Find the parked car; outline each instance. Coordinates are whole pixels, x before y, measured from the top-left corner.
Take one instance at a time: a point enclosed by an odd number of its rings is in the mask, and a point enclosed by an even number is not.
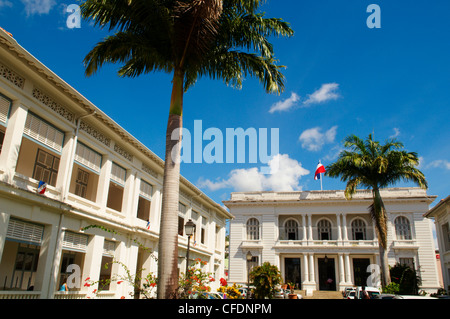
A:
[[[355,299],[356,291],[355,289],[351,290],[346,293],[345,299]]]
[[[374,287],[364,287],[364,291],[366,291],[369,298],[370,299],[375,299],[375,297],[381,294],[380,290],[378,288]],[[363,291],[363,287],[359,286],[354,290],[356,291],[355,295],[355,299],[364,299]]]
[[[344,298],[346,298],[349,292],[356,289],[354,288],[356,287],[345,287],[343,291],[342,292]]]
[[[394,299],[395,295],[393,294],[380,294],[376,296],[375,295],[374,299]]]
[[[284,299],[286,295],[286,294],[285,290],[280,287],[281,288],[277,288],[275,294],[275,299]]]
[[[439,299],[434,297],[428,296],[410,295],[394,295],[396,296],[392,299]]]

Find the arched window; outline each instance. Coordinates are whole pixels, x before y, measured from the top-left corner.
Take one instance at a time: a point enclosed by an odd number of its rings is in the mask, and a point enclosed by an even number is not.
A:
[[[286,237],[285,238],[289,240],[298,240],[298,225],[297,221],[291,219],[285,222],[285,233]]]
[[[254,218],[250,218],[247,222],[247,239],[250,240],[259,240],[259,223],[258,219]]]
[[[366,226],[365,222],[361,219],[355,219],[352,223],[351,225],[352,229],[352,236],[353,240],[366,240]]]
[[[318,223],[318,235],[320,240],[331,240],[331,224],[328,220],[324,219]]]
[[[412,238],[411,233],[411,229],[409,220],[405,217],[404,216],[400,216],[396,218],[394,222],[397,239],[404,240],[411,240]]]

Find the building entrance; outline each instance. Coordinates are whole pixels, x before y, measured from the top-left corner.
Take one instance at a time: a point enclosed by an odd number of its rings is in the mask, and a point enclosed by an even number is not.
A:
[[[287,285],[287,283],[292,283],[295,285],[296,289],[301,289],[301,275],[300,258],[285,258],[285,276],[284,281]]]
[[[354,279],[354,284],[357,286],[366,286],[367,278],[371,274],[367,272],[367,269],[370,264],[370,259],[366,258],[355,258],[353,259]]]
[[[321,290],[336,291],[335,268],[335,263],[334,258],[330,258],[326,257],[324,258],[320,258],[318,259],[319,281],[319,290]]]

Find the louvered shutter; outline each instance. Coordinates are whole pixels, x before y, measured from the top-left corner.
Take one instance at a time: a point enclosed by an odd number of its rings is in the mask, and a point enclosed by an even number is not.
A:
[[[103,254],[104,255],[110,256],[114,257],[116,247],[116,243],[114,241],[110,241],[106,240],[104,241]]]
[[[10,108],[11,104],[11,102],[7,99],[0,95],[0,122],[6,124]]]
[[[148,183],[143,180],[141,180],[140,185],[140,195],[148,199],[149,200],[151,200],[152,192],[152,186]]]
[[[88,240],[88,236],[83,234],[80,234],[68,231],[64,231],[63,243],[63,247],[66,249],[71,250],[81,251],[85,252],[87,250]]]
[[[112,163],[111,176],[111,180],[112,180],[119,184],[123,186],[125,185],[126,175],[126,170],[118,165],[114,163]]]
[[[56,128],[37,117],[30,113],[29,113],[27,117],[25,126],[24,130],[24,134],[28,136],[58,152],[62,151],[63,142],[64,138],[64,133]]]
[[[10,239],[36,244],[40,245],[42,241],[44,230],[43,226],[14,219],[10,219],[7,230],[7,234],[6,237]]]
[[[101,155],[83,144],[78,142],[77,145],[75,157],[75,161],[93,170],[98,173],[100,172],[101,160],[102,159]]]

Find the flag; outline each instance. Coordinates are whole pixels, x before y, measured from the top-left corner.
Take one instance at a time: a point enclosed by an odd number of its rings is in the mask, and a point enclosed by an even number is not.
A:
[[[46,190],[47,185],[48,184],[42,181],[39,181],[38,188],[37,187],[37,192],[40,194],[44,194]]]
[[[150,222],[148,219],[147,224],[146,226],[149,231],[150,227]]]
[[[324,166],[320,162],[319,160],[319,164],[317,166],[315,173],[314,180],[318,180],[320,179],[320,175],[321,173],[325,173],[326,171]]]

